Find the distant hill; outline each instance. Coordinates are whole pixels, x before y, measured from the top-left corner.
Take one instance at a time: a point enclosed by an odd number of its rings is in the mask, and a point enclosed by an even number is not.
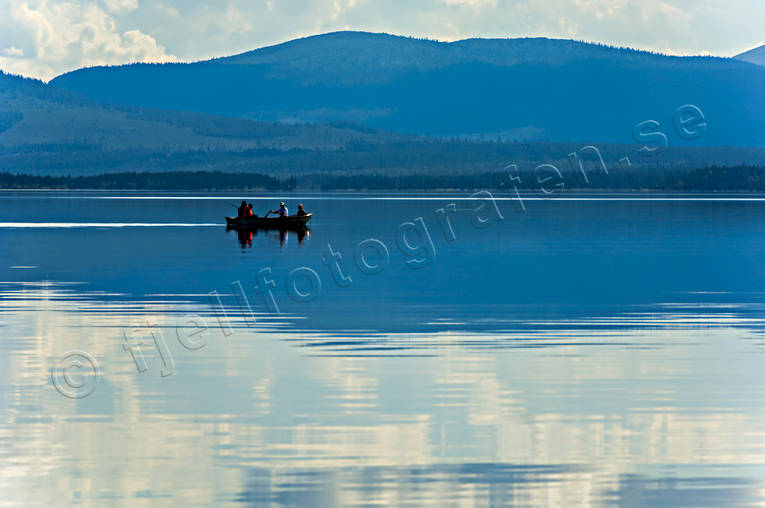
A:
[[[675,57],[567,40],[543,39],[473,39],[449,43],[362,32],[337,32],[293,41],[229,57],[187,64],[140,64],[82,69],[59,76],[51,82],[54,87],[79,93],[92,99],[117,104],[208,113],[263,121],[306,122],[349,121],[384,130],[423,135],[501,137],[506,140],[629,142],[634,124],[653,118],[661,123],[673,144],[688,144],[671,132],[672,114],[677,106],[691,103],[703,109],[710,129],[692,145],[765,146],[765,68],[735,59],[707,57]]]
[[[241,150],[252,149],[339,149],[351,142],[404,140],[404,136],[384,135],[372,129],[348,124],[322,125],[308,124],[294,125],[259,122],[243,119],[190,112],[154,109],[103,103],[80,94],[60,89],[36,80],[5,74],[0,71],[0,119],[0,144],[16,146],[57,143],[70,144],[75,141],[95,143],[106,149],[119,149],[131,146],[142,146],[149,149],[166,150],[205,150],[228,148]]]
[[[179,170],[188,168],[254,171],[255,161],[305,154],[343,150],[352,144],[378,144],[404,140],[404,136],[381,133],[364,127],[349,125],[290,125],[260,122],[191,112],[159,110],[128,106],[107,105],[75,93],[59,89],[38,81],[0,72],[0,171],[12,171],[38,174],[92,174],[101,172]],[[278,170],[279,164],[270,164],[266,170]]]
[[[373,33],[344,31],[306,37],[228,57],[214,59],[209,62],[236,65],[270,65],[272,70],[270,77],[278,78],[289,74],[295,76],[301,84],[336,85],[364,85],[385,83],[414,71],[427,72],[465,63],[480,63],[497,66],[509,66],[523,64],[561,65],[586,60],[609,60],[616,55],[624,61],[656,60],[658,55],[646,52],[567,40],[540,38],[496,39],[470,39],[447,43],[432,40]]]
[[[765,66],[765,45],[763,45],[758,47],[742,53],[733,57],[736,59],[756,64],[761,66]]]
[[[521,170],[531,170],[539,163],[554,163],[563,171],[570,170],[568,155],[582,147],[580,142],[556,143],[549,142],[519,143],[493,137],[462,139],[428,138],[382,131],[352,123],[314,124],[269,123],[202,113],[105,104],[79,94],[33,80],[0,73],[0,172],[46,175],[89,175],[124,172],[195,171],[218,171],[285,176],[313,174],[378,174],[391,176],[412,174],[433,175],[503,172],[506,164],[517,164]],[[659,157],[645,158],[637,155],[637,144],[596,143],[610,168],[621,167],[620,158],[630,156],[634,170],[665,168],[699,168],[713,164],[728,166],[743,164],[765,166],[765,147],[671,147]]]

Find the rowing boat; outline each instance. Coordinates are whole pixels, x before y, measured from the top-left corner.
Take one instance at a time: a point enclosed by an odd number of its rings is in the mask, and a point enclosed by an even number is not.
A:
[[[294,216],[280,217],[226,217],[227,227],[242,229],[249,228],[254,229],[258,228],[265,229],[301,229],[306,227],[312,216],[312,212],[302,216],[292,215]]]

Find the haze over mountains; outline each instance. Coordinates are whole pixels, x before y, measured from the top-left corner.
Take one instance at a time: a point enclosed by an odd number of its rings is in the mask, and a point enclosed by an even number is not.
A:
[[[186,110],[268,121],[303,122],[352,121],[372,127],[400,132],[444,136],[472,135],[517,140],[631,142],[634,124],[651,118],[668,125],[676,107],[686,104],[698,105],[710,121],[708,133],[693,144],[751,146],[765,145],[765,68],[735,59],[711,57],[675,57],[565,40],[537,39],[473,39],[449,43],[359,32],[339,32],[301,39],[225,58],[187,64],[141,64],[83,69],[56,77],[50,84],[102,101],[148,107]]]

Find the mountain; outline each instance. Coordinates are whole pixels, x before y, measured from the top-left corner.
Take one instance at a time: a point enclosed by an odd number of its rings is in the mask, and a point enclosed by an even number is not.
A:
[[[285,125],[197,113],[105,104],[75,93],[53,87],[41,81],[0,73],[0,171],[51,174],[91,174],[99,172],[210,169],[253,171],[267,160],[265,171],[274,171],[284,167],[286,157],[299,158],[317,152],[329,153],[344,150],[355,144],[374,145],[399,141],[406,138],[353,125]]]
[[[385,83],[413,71],[428,72],[459,64],[480,63],[497,66],[510,66],[520,64],[560,65],[590,59],[611,59],[616,51],[624,61],[652,57],[650,53],[573,41],[541,38],[501,39],[469,39],[449,43],[384,34],[345,31],[308,37],[228,57],[213,59],[214,63],[237,65],[267,65],[272,67],[271,77],[293,74],[302,85],[342,86]]]
[[[420,135],[485,137],[524,140],[631,143],[634,125],[645,120],[658,120],[672,144],[765,146],[765,68],[735,59],[708,57],[676,57],[568,40],[543,39],[472,39],[448,43],[389,35],[358,32],[338,32],[300,39],[234,56],[187,64],[137,64],[83,69],[61,75],[50,82],[54,88],[73,91],[93,99],[116,104],[199,112],[256,120],[299,123],[341,121],[359,123],[373,128]],[[673,133],[672,116],[677,106],[694,104],[703,111],[709,127],[703,137],[688,142]]]
[[[269,123],[202,113],[108,104],[34,80],[0,73],[0,171],[41,175],[88,175],[123,172],[192,171],[219,171],[278,175],[367,173],[392,176],[412,174],[437,175],[488,172],[505,174],[505,165],[511,162],[528,171],[541,163],[554,163],[563,171],[570,168],[568,155],[582,147],[581,143],[516,143],[491,139],[458,140],[419,137],[381,131],[349,123],[321,124],[293,124]],[[765,148],[693,147],[671,147],[659,157],[643,158],[636,154],[637,145],[599,144],[597,145],[609,167],[620,167],[619,159],[626,155],[631,156],[633,168],[640,171],[650,168],[694,168],[714,164],[729,166],[738,164],[765,165]]]
[[[756,64],[761,66],[765,66],[765,44],[756,48],[747,51],[737,55],[733,58],[740,60]]]
[[[154,109],[103,103],[80,94],[60,89],[36,80],[7,74],[0,72],[0,144],[19,147],[61,143],[69,146],[74,142],[88,140],[108,150],[140,146],[148,149],[163,150],[266,149],[283,150],[336,150],[357,142],[392,142],[406,137],[374,131],[365,127],[345,124],[326,125],[308,124],[295,125],[270,123],[191,112]]]

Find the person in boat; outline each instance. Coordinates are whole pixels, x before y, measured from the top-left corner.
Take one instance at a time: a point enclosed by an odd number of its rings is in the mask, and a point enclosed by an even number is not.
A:
[[[251,203],[250,202],[248,206],[247,204],[247,211],[246,216],[248,217],[252,217],[255,215],[253,211],[253,204]]]
[[[248,206],[246,202],[247,201],[243,201],[238,209],[238,217],[240,218],[248,216]]]
[[[274,213],[278,215],[282,218],[286,218],[288,215],[288,210],[284,202],[282,202],[281,201],[279,210],[270,210],[269,213]]]
[[[297,216],[303,216],[307,215],[307,214],[302,204],[299,204],[297,208]]]

